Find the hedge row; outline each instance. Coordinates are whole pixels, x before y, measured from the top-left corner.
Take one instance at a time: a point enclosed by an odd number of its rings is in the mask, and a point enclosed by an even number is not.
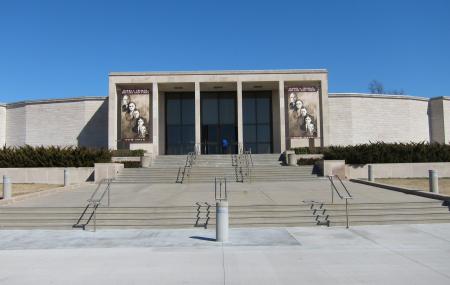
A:
[[[139,157],[144,155],[144,150],[139,149],[137,150],[132,150],[121,149],[117,150],[112,150],[112,156],[117,157]]]
[[[319,147],[297,147],[299,148],[294,148],[295,154],[322,154],[325,150],[325,148]]]
[[[450,145],[444,145],[436,143],[390,143],[376,142],[378,143],[363,144],[352,146],[332,146],[325,148],[301,148],[295,149],[296,153],[324,153],[324,160],[345,160],[347,164],[387,163],[401,163],[424,162],[450,162]]]
[[[112,152],[106,149],[92,149],[84,147],[40,147],[25,146],[21,147],[6,147],[0,148],[0,168],[15,167],[93,167],[95,163],[110,162],[111,160]]]

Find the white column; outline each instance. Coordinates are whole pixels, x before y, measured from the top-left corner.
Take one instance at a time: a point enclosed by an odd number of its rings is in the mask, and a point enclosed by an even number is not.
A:
[[[118,130],[117,125],[118,127],[118,120],[120,120],[120,117],[118,117],[117,99],[118,93],[117,95],[116,85],[110,80],[109,84],[108,109],[108,148],[113,150],[117,149]]]
[[[159,155],[159,120],[158,122],[159,114],[159,95],[158,84],[157,82],[153,82],[152,87],[152,123],[153,145],[153,157]]]
[[[283,153],[286,149],[286,141],[285,120],[285,98],[284,85],[284,81],[279,81],[279,96],[280,116],[280,149]]]
[[[243,105],[242,98],[243,100],[242,93],[242,83],[241,81],[237,81],[237,118],[238,138],[238,144],[239,146],[243,145]]]
[[[200,89],[200,82],[195,82],[195,143],[200,149],[201,151],[201,118],[200,113],[201,115],[201,108]]]

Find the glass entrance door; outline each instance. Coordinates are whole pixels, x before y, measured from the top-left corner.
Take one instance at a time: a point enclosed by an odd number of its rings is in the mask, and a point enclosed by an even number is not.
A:
[[[194,93],[187,92],[173,93],[165,93],[166,102],[165,100],[166,128],[166,154],[186,154],[194,150],[195,140],[195,110]]]
[[[236,113],[236,92],[201,92],[201,120],[202,124],[201,135],[202,143],[201,150],[203,154],[216,154],[237,153],[237,136]]]
[[[246,149],[251,149],[252,153],[273,153],[272,138],[272,116],[271,91],[260,91],[250,92],[243,92],[243,133],[244,145]]]

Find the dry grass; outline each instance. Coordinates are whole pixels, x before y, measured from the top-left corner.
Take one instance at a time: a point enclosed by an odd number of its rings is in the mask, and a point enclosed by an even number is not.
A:
[[[12,193],[13,197],[22,195],[41,191],[49,189],[56,188],[61,186],[63,185],[47,184],[12,184]],[[2,197],[3,193],[3,184],[0,183],[0,197]]]
[[[428,178],[383,178],[385,179],[379,178],[374,182],[402,187],[415,190],[429,191],[429,183]],[[439,178],[439,194],[450,195],[450,178]]]

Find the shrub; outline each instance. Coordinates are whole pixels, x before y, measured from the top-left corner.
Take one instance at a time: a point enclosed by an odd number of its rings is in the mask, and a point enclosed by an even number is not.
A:
[[[139,161],[125,161],[124,163],[123,161],[124,167],[125,168],[141,168],[142,166],[141,167],[141,162]]]
[[[330,146],[324,150],[324,160],[344,160],[349,164],[385,163],[402,163],[425,162],[450,162],[450,146],[436,143],[390,143],[376,142],[378,143],[363,144],[352,146]]]
[[[139,157],[144,155],[145,151],[141,149],[135,150],[120,149],[118,150],[113,150],[112,152],[112,156],[117,157]]]
[[[299,160],[298,158],[297,164],[300,165],[314,165],[318,162],[322,160],[323,159],[317,158],[300,158]]]
[[[82,147],[60,147],[56,146],[44,147],[43,146],[37,147],[27,145],[20,147],[6,147],[0,148],[0,168],[15,167],[93,167],[95,163],[110,162],[112,154],[108,149],[97,149]]]
[[[322,154],[324,150],[324,148],[320,147],[299,147],[297,148],[293,148],[293,149],[295,152],[295,154]]]

